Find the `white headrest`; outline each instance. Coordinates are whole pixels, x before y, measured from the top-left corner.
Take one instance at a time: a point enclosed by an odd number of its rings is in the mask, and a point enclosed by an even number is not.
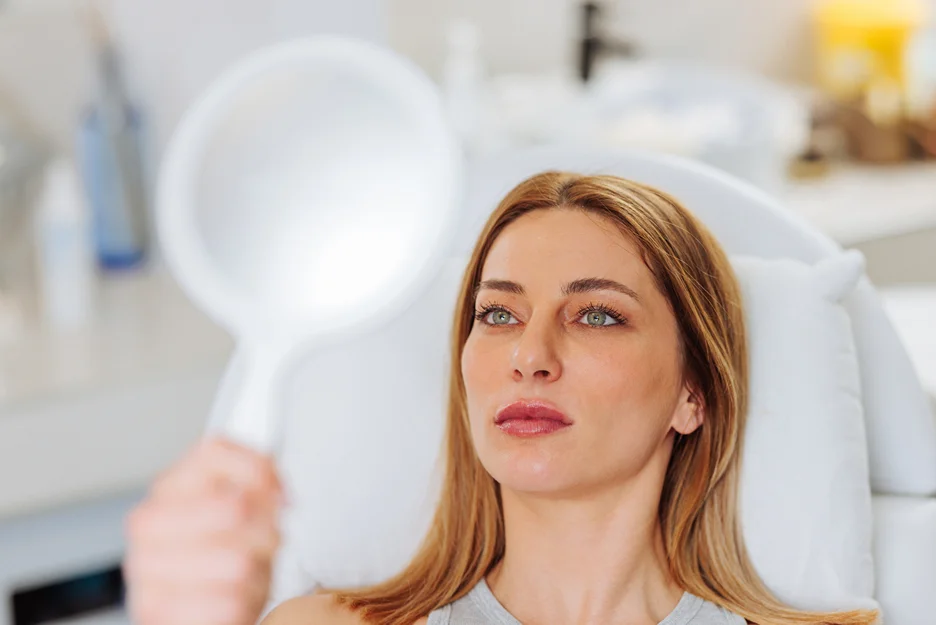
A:
[[[811,264],[840,252],[838,245],[760,189],[711,167],[676,157],[623,150],[557,146],[547,146],[506,152],[474,163],[468,177],[461,252],[470,248],[481,225],[505,193],[524,178],[548,169],[585,173],[617,175],[659,188],[684,204],[710,228],[729,253],[771,258],[793,258]],[[867,279],[863,279],[844,303],[851,316],[861,370],[862,389],[869,442],[871,482],[875,492],[923,495],[936,495],[936,418],[910,360],[881,305],[880,299]]]

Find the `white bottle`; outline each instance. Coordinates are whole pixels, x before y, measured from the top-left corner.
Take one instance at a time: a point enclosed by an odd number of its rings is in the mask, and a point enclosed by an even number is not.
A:
[[[40,195],[36,213],[35,230],[38,261],[39,303],[43,320],[52,330],[72,330],[88,324],[92,319],[96,281],[91,228],[86,204],[75,165],[69,160],[59,159],[49,164],[45,173],[44,187]]]

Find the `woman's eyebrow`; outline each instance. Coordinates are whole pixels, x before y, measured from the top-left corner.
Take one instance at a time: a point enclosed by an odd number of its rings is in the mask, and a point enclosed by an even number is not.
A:
[[[574,294],[600,290],[610,290],[619,292],[632,298],[636,301],[640,303],[640,298],[634,290],[627,286],[614,280],[602,278],[593,278],[595,277],[575,280],[565,285],[562,290],[563,296]]]
[[[640,298],[634,290],[616,281],[609,279],[592,277],[574,280],[563,286],[561,291],[564,296],[602,290],[611,290],[619,292],[628,296],[639,302]],[[509,280],[491,279],[482,281],[475,288],[474,296],[476,297],[480,291],[486,289],[521,295],[525,295],[525,290],[521,284]]]

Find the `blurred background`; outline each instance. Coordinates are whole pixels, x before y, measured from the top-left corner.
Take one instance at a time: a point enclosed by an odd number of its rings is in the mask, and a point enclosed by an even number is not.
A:
[[[936,26],[936,0],[601,0],[341,0],[0,0],[0,594],[0,625],[30,625],[55,622],[124,623],[120,571],[122,517],[152,479],[199,436],[232,344],[229,336],[191,306],[162,268],[152,220],[153,190],[163,149],[185,109],[221,70],[257,46],[321,32],[351,35],[382,44],[412,59],[437,82],[469,160],[514,147],[554,142],[650,149],[696,158],[753,182],[845,247],[859,248],[927,388],[936,396]],[[475,232],[463,232],[459,244],[470,245]]]

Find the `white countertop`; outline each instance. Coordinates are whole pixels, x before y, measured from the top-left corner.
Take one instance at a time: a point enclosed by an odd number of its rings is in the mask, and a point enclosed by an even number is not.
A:
[[[27,319],[26,327],[12,340],[0,341],[0,418],[33,399],[43,400],[118,387],[210,367],[222,367],[228,358],[233,344],[229,335],[193,306],[171,278],[163,270],[156,270],[118,275],[101,279],[97,299],[97,311],[91,324],[76,330],[54,332],[45,328],[35,319]]]
[[[811,180],[796,180],[789,183],[783,200],[786,205],[844,246],[850,246],[861,242],[923,229],[936,227],[936,161],[888,166],[849,164],[835,164],[827,176]]]

